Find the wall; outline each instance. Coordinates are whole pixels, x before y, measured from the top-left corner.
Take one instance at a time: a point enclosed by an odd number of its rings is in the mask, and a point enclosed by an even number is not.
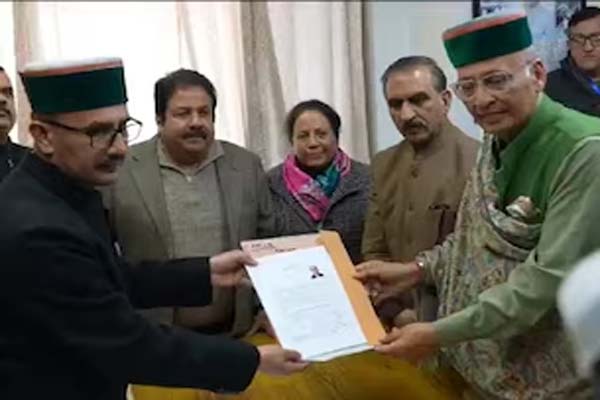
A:
[[[368,85],[370,103],[372,148],[377,151],[388,147],[398,142],[401,138],[389,116],[379,79],[388,65],[398,58],[410,55],[427,55],[436,60],[447,74],[450,83],[457,77],[445,53],[441,38],[442,32],[449,27],[465,21],[471,17],[471,3],[466,1],[456,2],[416,2],[369,2],[366,6],[368,56]],[[451,120],[473,137],[480,137],[480,129],[473,123],[472,119],[458,99],[453,99],[450,115]]]

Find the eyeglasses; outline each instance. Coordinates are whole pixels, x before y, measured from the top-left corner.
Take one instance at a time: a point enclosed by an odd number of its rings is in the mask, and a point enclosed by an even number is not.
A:
[[[40,122],[73,132],[84,134],[90,138],[90,146],[96,148],[110,148],[114,143],[118,134],[122,135],[123,140],[127,143],[134,140],[139,137],[142,127],[142,122],[133,118],[129,117],[120,126],[116,128],[102,124],[97,125],[93,124],[87,127],[81,128],[72,127],[52,120],[44,119],[38,119]]]
[[[513,72],[501,71],[495,72],[478,79],[468,79],[460,80],[450,85],[457,97],[463,101],[469,101],[473,98],[477,91],[478,86],[481,85],[490,95],[496,95],[505,93],[514,87],[517,82],[515,79],[516,74],[523,70],[526,72],[525,76],[529,76],[529,67],[536,61],[529,61],[522,66],[520,70]]]
[[[588,35],[578,34],[574,34],[569,36],[569,40],[572,45],[576,45],[580,47],[585,47],[586,42],[589,41],[590,45],[594,48],[600,47],[600,33],[595,33]]]

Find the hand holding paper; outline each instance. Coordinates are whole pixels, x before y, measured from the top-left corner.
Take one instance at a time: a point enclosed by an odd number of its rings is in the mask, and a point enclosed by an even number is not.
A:
[[[309,364],[302,360],[300,353],[294,351],[283,349],[277,345],[266,345],[258,347],[260,358],[259,371],[272,375],[289,375],[293,373],[299,372],[306,368]]]
[[[256,265],[256,261],[246,252],[238,250],[234,250],[219,254],[210,258],[211,282],[213,286],[230,287],[245,283],[250,284],[245,270],[245,266],[251,266]]]
[[[375,350],[380,353],[390,355],[414,363],[418,363],[434,355],[440,348],[440,343],[432,323],[413,323],[399,329],[395,328],[384,338],[381,341],[381,345],[376,346]]]

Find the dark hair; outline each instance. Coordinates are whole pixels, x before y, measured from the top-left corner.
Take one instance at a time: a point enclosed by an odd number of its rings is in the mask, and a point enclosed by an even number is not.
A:
[[[338,113],[329,105],[317,99],[310,99],[312,100],[303,101],[295,105],[288,113],[286,119],[286,128],[290,141],[292,141],[294,124],[300,115],[306,111],[316,111],[321,113],[327,119],[331,126],[336,139],[338,139],[341,126],[341,119]]]
[[[575,26],[581,22],[600,16],[600,8],[596,7],[590,7],[585,7],[575,12],[571,17],[568,24],[569,29]]]
[[[429,68],[433,80],[433,84],[436,91],[441,92],[445,90],[447,86],[447,79],[443,71],[432,58],[425,56],[407,56],[409,57],[404,57],[397,60],[387,67],[381,78],[381,82],[383,86],[384,93],[389,78],[393,73],[421,67],[425,67]]]
[[[168,74],[157,81],[154,86],[155,115],[163,119],[166,111],[168,102],[177,90],[182,88],[197,87],[203,88],[212,99],[212,107],[213,121],[215,118],[215,111],[217,104],[217,96],[215,87],[207,77],[193,70],[183,69],[179,69]]]
[[[0,72],[4,71],[4,69],[0,64]]]

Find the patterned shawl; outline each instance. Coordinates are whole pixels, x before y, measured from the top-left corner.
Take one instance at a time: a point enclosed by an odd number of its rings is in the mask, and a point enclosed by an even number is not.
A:
[[[330,205],[330,198],[338,186],[341,177],[345,176],[350,172],[351,166],[351,159],[339,148],[330,166],[324,171],[313,178],[308,174],[300,169],[297,163],[296,158],[293,154],[289,154],[283,164],[283,178],[287,189],[290,193],[299,203],[315,222],[320,222],[323,218]]]

